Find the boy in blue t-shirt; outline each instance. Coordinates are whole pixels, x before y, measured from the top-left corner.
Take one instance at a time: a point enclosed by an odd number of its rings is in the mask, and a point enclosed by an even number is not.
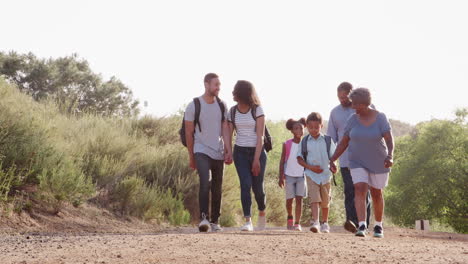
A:
[[[306,124],[310,135],[306,136],[301,142],[301,146],[297,155],[298,163],[305,168],[305,173],[307,177],[308,196],[311,203],[312,221],[310,230],[315,233],[321,232],[326,233],[330,233],[330,228],[328,224],[328,217],[331,193],[331,186],[330,181],[332,174],[336,172],[336,167],[329,168],[330,158],[333,154],[336,148],[335,144],[331,138],[322,134],[321,130],[323,127],[322,118],[319,113],[313,112],[307,118]],[[322,224],[319,223],[319,208],[322,208]],[[307,151],[304,151],[305,143]]]

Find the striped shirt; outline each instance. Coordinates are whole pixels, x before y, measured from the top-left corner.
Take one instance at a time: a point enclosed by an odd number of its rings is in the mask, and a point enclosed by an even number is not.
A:
[[[236,106],[235,110],[236,112],[235,117],[236,135],[237,133],[235,145],[242,147],[256,147],[257,143],[256,122],[251,113],[251,109],[245,113],[240,112]],[[264,116],[264,112],[262,106],[257,106],[256,111],[256,117],[258,118]],[[232,122],[231,118],[232,118],[230,113],[228,116],[228,122]]]

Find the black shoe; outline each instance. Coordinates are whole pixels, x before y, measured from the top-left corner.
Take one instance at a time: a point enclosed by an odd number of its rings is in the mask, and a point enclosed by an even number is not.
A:
[[[384,237],[383,232],[383,228],[380,226],[376,225],[374,228],[374,237],[378,238],[382,238]]]
[[[356,233],[357,232],[357,228],[355,224],[350,220],[347,220],[344,225],[344,229],[352,233]]]
[[[365,237],[367,232],[367,229],[365,225],[361,225],[357,231],[355,235],[361,237]]]

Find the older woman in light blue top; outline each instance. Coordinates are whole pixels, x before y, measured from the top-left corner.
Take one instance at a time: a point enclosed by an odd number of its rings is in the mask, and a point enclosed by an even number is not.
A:
[[[384,207],[383,189],[388,183],[390,168],[393,164],[393,138],[389,122],[385,114],[371,108],[371,95],[369,90],[365,88],[359,88],[352,91],[349,97],[356,112],[347,121],[343,137],[338,146],[334,154],[330,159],[330,166],[335,166],[334,163],[347,148],[348,150],[349,167],[351,170],[351,174],[355,189],[355,205],[359,223],[359,227],[356,233],[357,236],[365,236],[367,232],[366,220],[366,205],[365,201],[367,192],[370,186],[371,194],[374,206],[375,221],[374,232],[374,237],[383,237],[383,229],[382,222]]]

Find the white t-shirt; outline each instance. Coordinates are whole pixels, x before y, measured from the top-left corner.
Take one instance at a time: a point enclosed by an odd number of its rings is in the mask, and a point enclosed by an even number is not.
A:
[[[256,121],[253,117],[250,109],[245,113],[241,113],[236,106],[235,110],[236,112],[235,116],[236,136],[236,140],[235,145],[242,147],[256,147],[257,143]],[[258,118],[264,116],[264,112],[262,106],[257,106],[256,111],[256,117]],[[231,113],[228,116],[228,121],[232,122],[231,117]]]
[[[290,153],[287,161],[286,162],[285,173],[287,176],[296,177],[302,177],[304,174],[304,167],[303,167],[298,163],[297,158],[297,154],[299,149],[300,143],[299,144],[294,142],[292,142]]]

